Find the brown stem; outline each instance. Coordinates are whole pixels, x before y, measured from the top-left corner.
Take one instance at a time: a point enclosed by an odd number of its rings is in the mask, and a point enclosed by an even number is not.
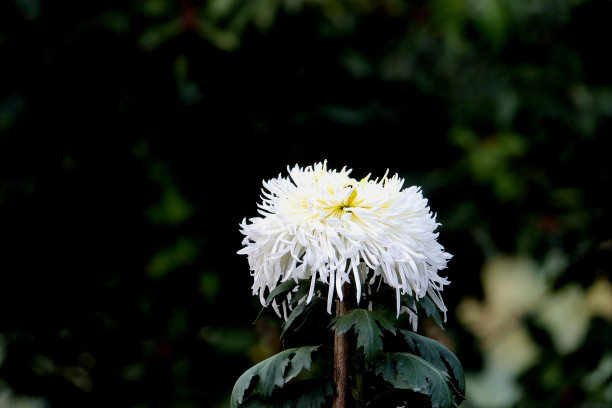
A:
[[[333,401],[333,408],[346,408],[347,404],[348,372],[349,360],[349,352],[348,333],[338,335],[338,331],[336,328],[334,340],[334,380],[336,388]],[[342,286],[343,300],[336,299],[336,316],[338,317],[347,313],[350,309],[350,283],[347,282]]]

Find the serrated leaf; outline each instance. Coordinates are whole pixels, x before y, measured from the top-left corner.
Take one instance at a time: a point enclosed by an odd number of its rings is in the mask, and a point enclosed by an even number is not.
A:
[[[309,293],[311,283],[311,279],[300,279],[296,282],[295,280],[289,280],[280,284],[273,289],[267,297],[265,301],[265,306],[269,306],[275,298],[280,296],[285,295],[294,290],[296,286],[300,286],[299,287],[295,294],[292,294],[292,299],[290,303],[293,305],[296,303],[307,294]],[[320,289],[326,286],[324,283],[318,281],[315,283],[315,287]]]
[[[289,350],[294,350],[295,354],[292,358],[288,369],[285,375],[285,382],[288,382],[297,376],[303,369],[310,370],[310,366],[312,361],[311,355],[319,346],[310,346],[306,347],[302,347]]]
[[[334,388],[330,381],[320,382],[315,385],[308,385],[307,391],[299,395],[296,399],[296,408],[319,408],[325,406],[326,400],[333,397]]]
[[[270,305],[275,298],[279,296],[287,293],[293,290],[300,283],[293,280],[289,280],[282,283],[275,287],[270,293],[266,299],[265,304],[266,306]]]
[[[426,296],[418,300],[419,306],[425,310],[426,315],[432,317],[436,323],[440,328],[444,329],[442,319],[438,308],[432,300],[427,296]]]
[[[284,336],[286,331],[290,329],[292,325],[296,318],[300,316],[306,309],[307,305],[306,302],[301,302],[303,303],[298,304],[289,315],[287,319],[283,325],[282,324],[281,340]]]
[[[308,281],[304,282],[300,281],[300,285],[298,289],[295,293],[292,293],[292,297],[290,303],[292,307],[299,302],[299,300],[303,298],[308,295],[310,289],[310,285],[308,284],[304,284]]]
[[[254,366],[245,372],[237,381],[232,392],[232,406],[237,406],[242,400],[245,392],[250,385],[254,377],[258,377],[254,392],[262,395],[265,397],[270,396],[275,387],[283,387],[285,383],[284,373],[291,360],[291,353],[285,351],[267,359]]]
[[[344,315],[337,317],[332,320],[332,329],[337,329],[339,334],[344,334],[353,328],[357,336],[357,347],[363,349],[366,363],[371,363],[379,356],[383,349],[383,344],[382,340],[383,334],[383,329],[395,334],[396,329],[394,325],[381,314],[364,309],[353,309]]]
[[[424,359],[411,353],[385,353],[383,359],[378,363],[375,371],[377,375],[381,375],[383,379],[398,389],[405,389],[424,394],[430,397],[432,408],[450,408],[456,405],[453,398],[453,393],[451,386],[445,373]]]
[[[404,338],[410,350],[429,362],[437,368],[445,373],[456,382],[458,392],[462,397],[465,393],[465,381],[462,366],[457,357],[448,349],[440,343],[432,339],[422,336],[410,331],[404,330],[398,331]]]
[[[326,379],[311,379],[302,381],[286,386],[281,392],[277,393],[270,399],[263,399],[258,396],[253,397],[240,406],[240,408],[320,408],[325,406],[328,401],[333,397],[333,385],[331,381]]]
[[[300,317],[304,313],[306,319],[309,315],[308,308],[312,307],[316,304],[325,301],[321,298],[315,296],[308,305],[305,301],[297,305],[293,310],[288,317],[286,322],[282,325],[281,339],[283,339],[285,334],[292,326],[296,319]],[[303,323],[303,319],[301,324],[293,330],[299,330],[304,322]]]
[[[242,408],[280,408],[279,404],[275,402],[263,401],[265,400],[257,399],[252,399],[247,402],[239,406]]]
[[[320,346],[311,346],[285,350],[263,361],[252,367],[240,376],[234,386],[231,397],[231,407],[234,408],[239,406],[243,401],[245,394],[255,377],[259,378],[252,393],[258,394],[265,398],[269,397],[276,387],[282,388],[285,384],[296,376],[304,368],[309,369],[312,360],[310,355]]]

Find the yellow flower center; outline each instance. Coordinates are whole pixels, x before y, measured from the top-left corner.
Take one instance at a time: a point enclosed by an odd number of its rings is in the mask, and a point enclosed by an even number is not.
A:
[[[334,206],[327,209],[329,211],[325,217],[325,219],[331,217],[336,218],[340,218],[345,213],[347,208],[352,208],[356,197],[357,197],[357,190],[351,185],[346,186],[351,188],[353,189],[346,199],[342,201],[339,205]]]

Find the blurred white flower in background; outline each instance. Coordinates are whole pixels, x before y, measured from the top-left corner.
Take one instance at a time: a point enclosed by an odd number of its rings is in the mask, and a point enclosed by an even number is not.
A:
[[[553,251],[549,256],[559,270],[550,274],[545,265],[539,267],[530,257],[518,255],[496,255],[489,258],[483,267],[481,277],[484,295],[484,299],[464,298],[457,306],[457,317],[476,338],[483,355],[483,368],[479,373],[466,372],[467,398],[471,407],[484,408],[504,408],[513,406],[520,399],[523,392],[518,382],[518,377],[540,362],[541,356],[538,345],[531,336],[525,322],[526,317],[532,317],[536,323],[548,332],[555,350],[561,355],[567,355],[578,349],[583,342],[593,318],[599,317],[612,322],[612,285],[607,278],[599,278],[584,290],[578,283],[570,283],[556,290],[552,286],[552,280],[567,264],[554,259],[562,255]],[[612,363],[602,363],[602,371],[606,372],[608,365],[612,368]]]

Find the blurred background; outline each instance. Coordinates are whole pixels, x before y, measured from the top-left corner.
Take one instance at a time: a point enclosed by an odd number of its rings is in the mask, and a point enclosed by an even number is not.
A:
[[[446,271],[452,283],[443,292],[451,313],[443,333],[424,321],[419,330],[446,343],[459,357],[467,373],[467,408],[546,407],[608,407],[612,405],[612,265],[610,133],[612,128],[611,0],[584,0],[214,0],[72,1],[6,0],[0,3],[0,390],[1,408],[126,407],[227,407],[232,386],[242,371],[279,350],[279,320],[271,313],[252,324],[261,307],[252,293],[247,259],[235,253],[241,248],[240,220],[255,216],[261,184],[296,164],[303,166],[327,159],[330,168],[352,167],[354,177],[399,173],[409,185],[421,185],[441,225],[439,240],[454,257]]]

